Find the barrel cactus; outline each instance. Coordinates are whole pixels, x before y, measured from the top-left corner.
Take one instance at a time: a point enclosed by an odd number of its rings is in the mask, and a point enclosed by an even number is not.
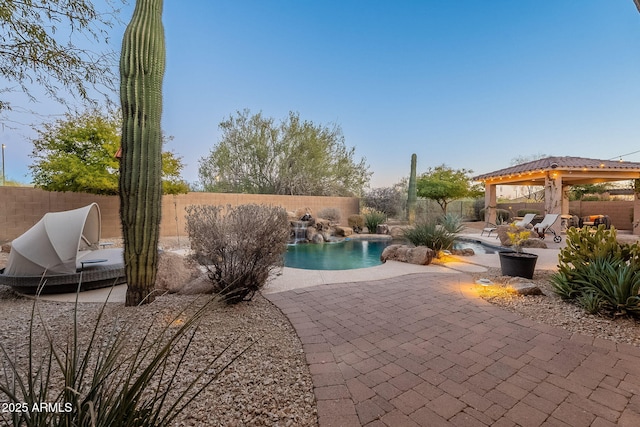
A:
[[[407,211],[408,215],[408,220],[411,225],[415,222],[415,218],[417,195],[416,172],[417,158],[417,154],[412,154],[411,159],[411,169],[408,187]]]
[[[163,0],[137,0],[132,18],[124,34],[120,62],[120,75],[121,79],[120,94],[123,118],[122,129],[122,152],[120,170],[120,213],[123,231],[125,267],[128,286],[125,305],[130,306],[153,301],[153,290],[157,271],[159,230],[161,210],[162,184],[161,177],[162,144],[161,125],[162,103],[162,83],[165,66],[165,52],[164,31],[162,23]]]

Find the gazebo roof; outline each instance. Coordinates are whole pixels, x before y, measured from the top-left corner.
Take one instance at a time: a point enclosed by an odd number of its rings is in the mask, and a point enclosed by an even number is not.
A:
[[[561,176],[564,185],[580,185],[634,179],[640,179],[640,163],[636,162],[616,161],[564,156],[565,157],[547,157],[474,177],[473,180],[482,181],[488,184],[505,185],[544,185],[546,176],[554,177]]]

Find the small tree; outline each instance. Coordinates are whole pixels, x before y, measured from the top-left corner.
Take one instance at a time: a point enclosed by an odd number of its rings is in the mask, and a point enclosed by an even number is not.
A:
[[[91,100],[90,88],[95,88],[99,91],[104,88],[114,90],[113,55],[112,50],[87,49],[80,46],[78,35],[103,45],[107,39],[107,31],[113,24],[112,18],[118,14],[119,10],[113,8],[114,2],[103,2],[110,10],[97,10],[89,0],[33,0],[29,1],[0,1],[0,8],[0,75],[4,80],[18,85],[22,93],[35,100],[31,85],[35,83],[51,98],[63,104],[69,104],[62,91],[85,100]],[[0,111],[12,108],[7,102],[0,100]],[[4,88],[0,92],[6,92],[14,89]]]
[[[290,226],[286,212],[283,208],[250,204],[235,207],[227,206],[225,213],[221,206],[188,206],[187,211],[187,230],[196,259],[207,268],[216,290],[228,304],[235,304],[247,299],[251,299],[256,292],[264,286],[273,270],[283,265],[283,257],[290,234]]]
[[[476,197],[482,193],[480,186],[472,185],[470,175],[473,171],[465,169],[453,170],[445,165],[441,165],[430,169],[417,180],[417,192],[418,196],[434,200],[439,204],[445,214],[447,211],[447,207],[450,202],[454,200],[466,197]]]
[[[31,156],[34,161],[29,167],[32,172],[34,185],[48,191],[61,191],[84,192],[95,194],[113,195],[118,194],[119,162],[116,155],[121,144],[120,134],[122,123],[122,118],[119,112],[103,113],[97,109],[78,114],[68,114],[63,118],[47,123],[36,129],[39,137],[32,139],[33,149]],[[162,155],[162,169],[163,193],[168,194],[179,194],[188,192],[188,185],[179,177],[184,165],[180,157],[171,152],[165,151]],[[163,137],[163,143],[168,139]]]
[[[366,193],[363,199],[364,205],[369,208],[382,212],[391,218],[398,217],[402,211],[403,199],[403,194],[397,186],[392,187],[384,187],[372,189]]]
[[[363,158],[358,162],[354,159],[355,149],[346,147],[340,126],[316,125],[309,121],[301,120],[298,113],[290,112],[288,117],[277,125],[274,119],[265,117],[260,113],[252,115],[248,110],[243,110],[219,124],[223,135],[209,155],[200,160],[199,177],[206,191],[269,194],[351,196],[359,196],[369,180],[371,174]]]

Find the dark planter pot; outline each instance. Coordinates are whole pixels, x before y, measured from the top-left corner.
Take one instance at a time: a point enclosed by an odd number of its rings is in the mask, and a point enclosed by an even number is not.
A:
[[[521,252],[522,253],[504,251],[499,253],[502,275],[520,277],[531,279],[533,278],[535,267],[539,255],[534,254]]]

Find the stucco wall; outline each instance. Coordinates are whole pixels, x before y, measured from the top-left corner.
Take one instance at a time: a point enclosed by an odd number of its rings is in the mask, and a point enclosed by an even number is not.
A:
[[[13,240],[41,219],[45,213],[68,210],[84,206],[94,202],[98,203],[102,216],[102,237],[113,238],[122,236],[119,217],[119,200],[117,196],[101,196],[83,193],[59,192],[49,192],[38,189],[15,187],[0,187],[0,243]],[[186,235],[185,228],[185,208],[190,205],[235,205],[252,203],[281,206],[290,212],[302,208],[309,208],[314,213],[324,208],[338,208],[341,212],[344,224],[349,215],[359,212],[359,199],[344,197],[289,196],[267,195],[212,193],[190,193],[182,195],[163,197],[162,210],[161,235],[166,236]]]

